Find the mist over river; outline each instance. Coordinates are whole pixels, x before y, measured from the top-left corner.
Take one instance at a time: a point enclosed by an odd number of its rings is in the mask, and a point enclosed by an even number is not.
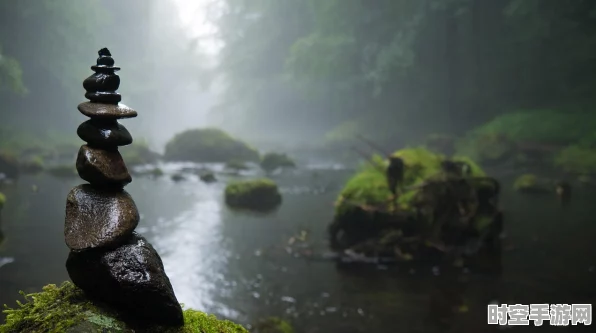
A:
[[[216,172],[218,182],[207,184],[190,175],[184,181],[174,182],[168,175],[193,165],[169,164],[161,166],[166,174],[156,179],[136,176],[126,189],[133,197],[141,213],[141,221],[137,230],[151,242],[160,254],[179,301],[187,306],[233,320],[247,326],[264,317],[277,316],[286,319],[301,333],[461,332],[488,332],[500,328],[486,325],[486,305],[492,302],[512,304],[547,303],[596,303],[596,248],[592,244],[596,226],[591,210],[595,193],[590,190],[575,190],[572,202],[564,209],[558,206],[554,196],[526,196],[512,191],[509,179],[503,179],[502,204],[505,214],[506,237],[504,241],[501,272],[490,274],[463,269],[457,274],[446,274],[430,268],[411,269],[398,266],[368,265],[341,265],[329,260],[308,260],[303,253],[327,253],[326,227],[333,217],[333,203],[344,182],[355,171],[338,165],[310,165],[272,176],[280,187],[284,201],[278,210],[267,215],[232,211],[223,204],[223,192],[226,180],[237,176],[225,175],[220,165],[210,165]],[[0,186],[8,199],[1,216],[0,228],[5,236],[0,248],[0,303],[14,306],[20,291],[35,292],[48,283],[58,284],[69,279],[64,265],[68,254],[63,232],[66,195],[71,188],[82,182],[76,178],[65,180],[42,174],[35,176],[22,176],[16,182]],[[590,331],[584,327],[547,327],[513,327],[513,331],[567,332]],[[444,310],[457,299],[465,300],[466,309],[456,313]],[[289,240],[299,234],[307,235],[302,247]],[[258,171],[249,171],[244,177],[253,177]]]

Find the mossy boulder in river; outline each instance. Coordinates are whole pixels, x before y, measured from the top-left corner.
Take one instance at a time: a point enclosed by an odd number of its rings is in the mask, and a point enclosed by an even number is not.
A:
[[[331,236],[332,246],[337,249],[352,249],[367,255],[396,256],[400,259],[410,258],[424,252],[425,247],[438,247],[444,252],[448,249],[462,248],[469,241],[492,243],[500,231],[500,213],[496,204],[500,186],[494,179],[486,177],[481,168],[469,158],[459,157],[447,159],[442,155],[433,153],[423,148],[412,148],[397,151],[391,157],[403,160],[403,175],[397,187],[397,197],[393,196],[386,175],[390,162],[377,155],[347,182],[336,202],[335,218],[329,229]]]
[[[219,320],[213,316],[189,309],[184,311],[184,326],[180,328],[146,327],[122,318],[119,314],[106,308],[101,304],[96,304],[87,299],[83,291],[70,282],[65,282],[62,286],[50,285],[44,287],[42,292],[25,296],[27,301],[23,304],[19,303],[17,308],[4,310],[6,317],[6,322],[0,326],[0,333],[43,332],[89,333],[112,332],[140,332],[139,327],[143,332],[168,333],[249,333],[241,326],[228,321]]]
[[[0,211],[2,210],[6,202],[6,198],[5,196],[1,191],[0,194]]]
[[[169,161],[211,162],[227,162],[231,160],[248,161],[252,161],[256,162],[260,159],[257,151],[245,143],[232,137],[228,134],[221,130],[213,128],[205,128],[203,129],[192,129],[178,134],[167,143],[164,158]]]
[[[533,174],[525,174],[518,177],[514,182],[513,188],[517,191],[522,192],[532,192],[536,193],[541,192],[548,192],[552,190],[550,184],[546,181],[541,179]]]
[[[254,326],[253,333],[294,333],[294,330],[290,324],[282,319],[277,317],[270,317],[263,319],[259,320]]]
[[[263,156],[260,164],[261,168],[267,172],[270,172],[282,168],[293,168],[296,166],[294,161],[290,157],[285,154],[275,153],[268,153]]]
[[[247,209],[261,211],[267,211],[275,208],[281,203],[282,199],[281,195],[275,182],[269,179],[263,178],[264,179],[242,180],[232,181],[226,186],[225,193],[225,198],[226,204],[233,208]]]

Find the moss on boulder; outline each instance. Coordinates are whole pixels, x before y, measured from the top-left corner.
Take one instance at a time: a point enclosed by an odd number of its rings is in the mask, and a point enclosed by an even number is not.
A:
[[[0,326],[0,333],[19,333],[23,332],[42,333],[64,332],[69,333],[96,332],[138,332],[138,325],[127,323],[117,314],[89,301],[81,290],[69,282],[65,282],[62,286],[50,285],[44,287],[42,292],[28,295],[24,295],[27,302],[23,303],[17,302],[19,306],[15,309],[5,308],[6,322]],[[215,317],[201,312],[189,309],[184,311],[184,327],[175,329],[159,327],[144,328],[143,332],[184,333],[249,333],[241,326],[228,321],[219,320]]]
[[[242,180],[233,181],[227,184],[225,191],[225,198],[226,204],[233,208],[239,208],[263,211],[271,210],[276,207],[281,203],[282,199],[281,195],[275,182],[269,179],[263,178],[262,179]]]
[[[280,168],[293,168],[296,166],[294,161],[286,154],[274,153],[268,153],[263,156],[260,164],[261,168],[267,172],[270,172]]]
[[[410,260],[412,256],[406,248],[419,253],[425,246],[418,246],[426,238],[449,242],[453,235],[443,232],[448,229],[483,237],[490,233],[492,238],[496,232],[490,228],[499,213],[498,208],[493,202],[499,191],[499,185],[494,179],[487,177],[481,168],[468,157],[455,157],[448,159],[441,155],[420,147],[400,150],[391,155],[402,159],[404,166],[403,181],[399,184],[397,200],[393,196],[385,176],[389,161],[377,155],[347,182],[337,200],[334,220],[329,227],[333,247],[337,249],[349,248],[359,253],[375,256],[382,255],[397,256],[399,260]],[[462,168],[455,173],[450,169],[454,166]]]
[[[536,175],[532,174],[523,174],[517,178],[514,182],[513,186],[516,191],[523,192],[546,192],[550,191],[549,183],[540,179]]]
[[[263,319],[259,320],[254,326],[253,333],[294,333],[293,327],[286,321],[280,318],[276,317],[270,317]]]
[[[164,158],[169,161],[211,162],[227,162],[231,160],[248,161],[258,162],[259,158],[258,152],[247,144],[231,136],[222,130],[214,128],[205,128],[188,130],[178,134],[167,143]]]
[[[0,211],[2,210],[6,202],[6,197],[1,191],[0,193]]]

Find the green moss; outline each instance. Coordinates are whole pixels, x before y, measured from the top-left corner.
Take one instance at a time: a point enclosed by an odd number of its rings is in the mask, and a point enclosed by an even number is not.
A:
[[[121,147],[119,150],[127,166],[131,166],[149,164],[154,163],[159,159],[159,155],[150,149],[147,142],[143,140],[136,140],[130,145]]]
[[[221,130],[213,128],[205,128],[203,129],[192,129],[178,134],[167,143],[164,156],[166,160],[173,161],[212,162],[227,162],[231,160],[248,161],[259,161],[259,155],[256,150],[245,143],[232,137],[228,134]]]
[[[261,320],[255,325],[253,333],[294,333],[294,330],[290,324],[282,319],[277,317],[269,317]]]
[[[549,190],[547,182],[543,181],[533,174],[525,174],[518,177],[514,182],[513,186],[516,191],[525,192],[544,192]]]
[[[230,207],[251,209],[258,210],[268,210],[274,208],[280,204],[282,199],[277,186],[271,179],[264,178],[260,179],[233,181],[227,184],[225,191],[225,198],[226,202]]]
[[[379,156],[375,156],[369,162],[346,183],[336,202],[336,218],[348,214],[353,206],[378,206],[388,205],[392,210],[391,196],[385,175],[388,162]],[[397,201],[401,209],[408,210],[418,191],[416,186],[432,178],[441,176],[441,163],[446,159],[443,155],[434,153],[422,147],[398,150],[392,155],[403,159],[405,167],[404,178],[401,186],[403,191]],[[478,164],[466,157],[457,157],[452,160],[469,163],[471,170],[471,176],[484,176],[485,174]]]
[[[273,171],[279,168],[295,168],[295,162],[289,157],[285,154],[273,153],[268,153],[263,156],[260,164],[261,168],[266,171]]]
[[[589,174],[596,173],[596,149],[582,147],[578,145],[574,145],[566,148],[557,153],[554,158],[554,163],[556,167],[568,173]]]
[[[1,211],[4,206],[6,202],[6,197],[1,191],[0,194],[0,209]]]
[[[51,285],[44,287],[42,292],[23,296],[27,299],[25,303],[17,302],[19,306],[15,309],[5,308],[6,322],[0,326],[0,333],[18,333],[23,332],[38,333],[81,332],[136,332],[133,328],[128,327],[126,323],[118,319],[118,315],[93,304],[86,298],[81,290],[68,281],[61,286]],[[176,329],[171,329],[155,327],[149,328],[146,332],[181,333],[249,333],[243,327],[228,321],[219,320],[214,316],[188,309],[184,311],[184,327]]]

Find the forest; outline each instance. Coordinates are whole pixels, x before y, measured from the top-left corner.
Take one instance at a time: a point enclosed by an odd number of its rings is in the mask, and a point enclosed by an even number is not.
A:
[[[73,327],[137,329],[139,317],[151,325],[173,325],[173,332],[340,333],[386,331],[398,316],[404,332],[486,332],[486,304],[517,304],[546,296],[558,298],[547,302],[593,302],[593,276],[596,264],[592,202],[596,180],[596,1],[583,0],[0,0],[0,274],[0,304],[18,298],[18,290],[42,291],[0,314],[0,333]]]

